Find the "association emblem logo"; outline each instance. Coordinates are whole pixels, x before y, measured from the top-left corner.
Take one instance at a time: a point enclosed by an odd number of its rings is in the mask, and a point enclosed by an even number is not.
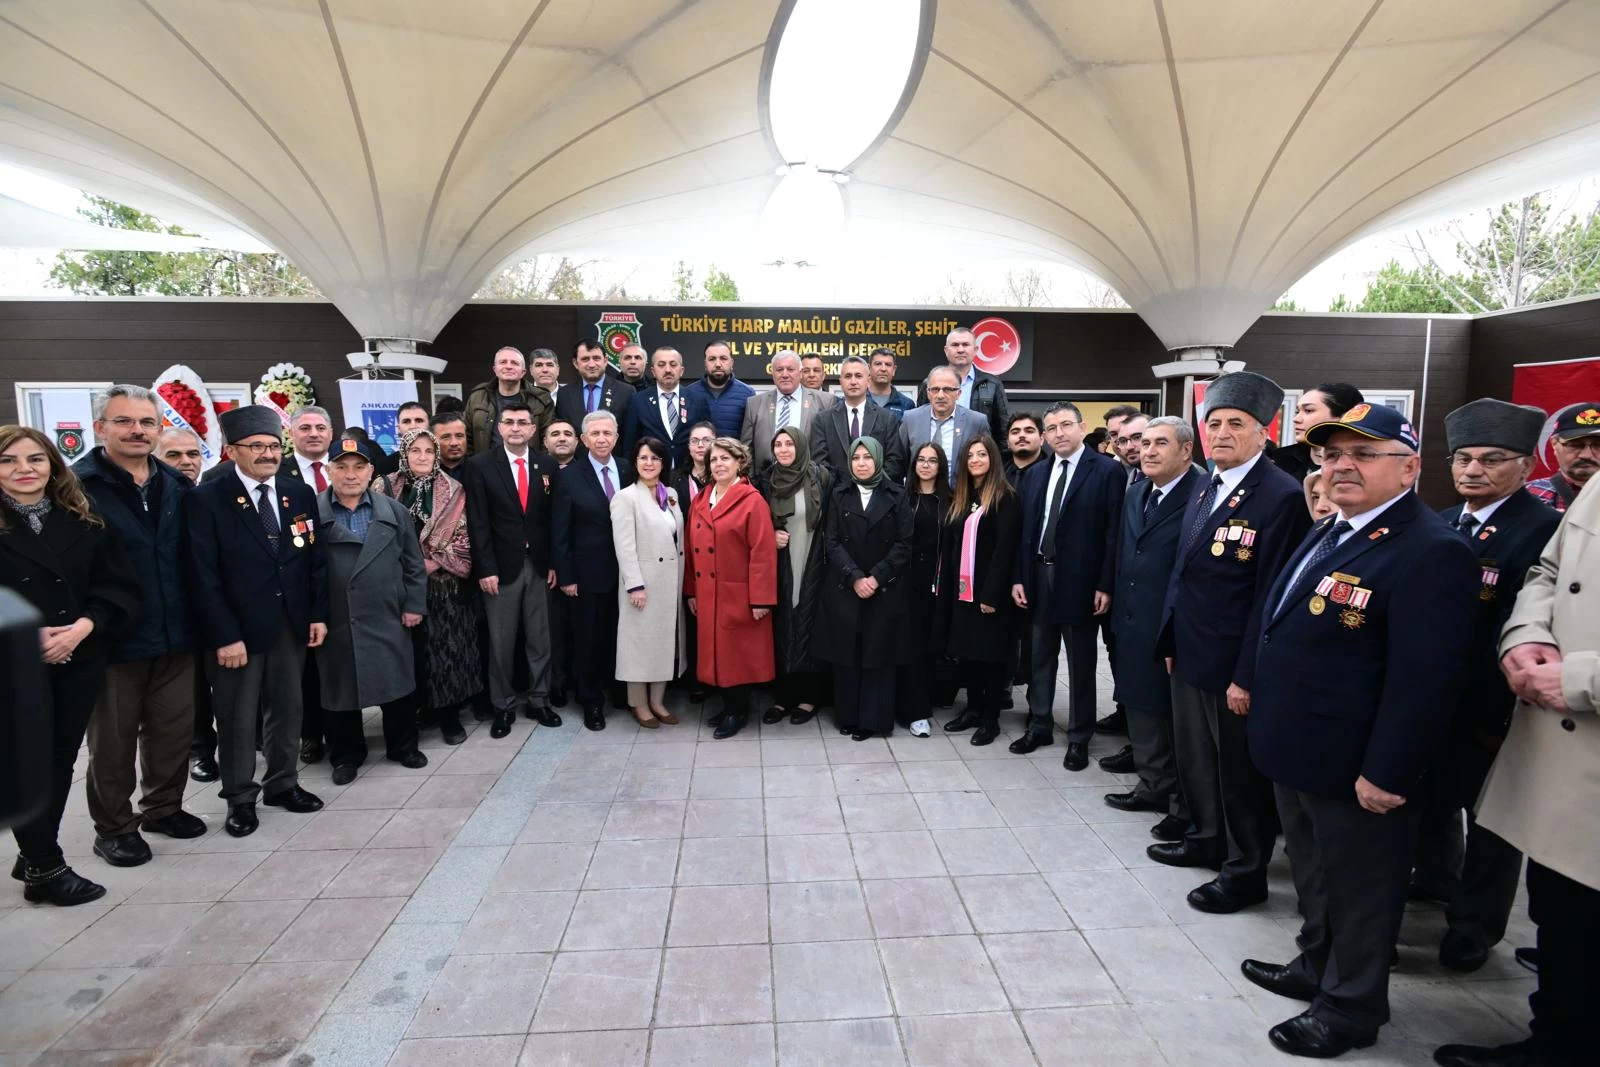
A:
[[[1368,404],[1362,403],[1356,405],[1344,414],[1340,421],[1344,423],[1358,423],[1370,413],[1372,407]]]
[[[620,353],[628,344],[642,344],[642,324],[634,312],[602,312],[596,324],[599,342],[605,351],[612,366],[619,366]]]
[[[77,422],[62,422],[55,425],[55,440],[58,449],[66,460],[70,461],[82,454],[85,449],[85,442],[82,432],[82,425]]]
[[[1593,408],[1589,408],[1575,416],[1574,420],[1577,425],[1584,426],[1593,426],[1600,425],[1600,410]]]
[[[1015,366],[1021,354],[1021,339],[1016,327],[1006,319],[999,317],[987,317],[971,326],[976,349],[975,362],[980,370],[1001,376]]]

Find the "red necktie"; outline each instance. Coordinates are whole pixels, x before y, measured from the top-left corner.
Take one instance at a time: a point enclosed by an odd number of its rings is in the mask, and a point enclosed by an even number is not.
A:
[[[517,473],[516,477],[519,500],[523,511],[527,508],[529,493],[529,485],[525,458],[516,458],[514,462],[517,468]]]
[[[313,461],[312,466],[315,481],[316,491],[320,493],[324,491],[329,487],[323,472],[323,465],[321,461]]]

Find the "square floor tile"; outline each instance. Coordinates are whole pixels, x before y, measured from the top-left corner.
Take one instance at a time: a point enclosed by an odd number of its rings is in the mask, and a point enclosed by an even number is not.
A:
[[[763,805],[751,799],[689,800],[682,834],[686,838],[718,838],[752,836],[764,836],[766,831]]]
[[[820,737],[804,739],[761,740],[761,752],[763,767],[770,768],[783,766],[826,765],[828,761],[825,746]]]
[[[1073,924],[1042,875],[990,875],[957,877],[955,882],[979,933],[1004,933],[1071,928]]]
[[[862,883],[853,880],[774,883],[769,886],[771,926],[771,936],[774,943],[872,938],[873,934],[862,892]]]
[[[848,836],[843,834],[768,837],[768,869],[770,882],[823,881],[855,878],[857,874]]]
[[[1005,825],[1004,820],[989,799],[982,792],[948,791],[913,794],[926,825],[931,829],[943,829],[997,827]]]
[[[758,837],[720,838],[689,839],[682,842],[676,884],[683,886],[753,884],[766,882],[766,841]]]
[[[762,796],[762,771],[759,766],[747,767],[706,767],[697,765],[693,772],[690,796],[695,799],[740,798],[758,798]],[[759,758],[759,747],[755,752]]]
[[[137,972],[129,967],[82,970],[37,970],[20,974],[0,992],[0,1063],[6,1056],[17,1055],[16,1063],[26,1062],[29,1057],[16,1054],[42,1051],[71,1028],[86,1014]]]
[[[662,840],[603,840],[596,846],[584,883],[584,889],[631,888],[653,886],[670,886],[674,880],[680,842],[675,838]]]
[[[598,840],[610,810],[610,805],[602,803],[552,803],[537,804],[517,838],[517,843],[574,842],[593,842]]]
[[[685,806],[685,800],[620,801],[613,803],[601,833],[601,840],[636,839],[675,839],[682,836]]]
[[[186,1037],[184,1043],[201,1046],[237,1045],[252,1046],[307,1038],[326,1007],[355,970],[356,960],[259,964],[251,967],[223,994]]]
[[[323,891],[323,897],[343,897],[400,896],[413,894],[444,851],[438,848],[369,849],[360,850]]]
[[[1061,826],[1023,826],[1013,828],[1013,835],[1038,869],[1046,873],[1061,871],[1098,871],[1119,869],[1121,864],[1091,828],[1081,825]]]
[[[580,892],[562,943],[563,950],[655,948],[663,944],[673,891],[668,888],[589,890]]]
[[[896,1011],[902,1016],[1009,1010],[1009,1006],[1002,988],[978,938],[967,936],[883,940],[879,945],[893,992]]]
[[[871,794],[891,794],[908,792],[908,788],[896,762],[837,765],[833,766],[833,777],[836,790],[841,796]]]
[[[979,791],[980,787],[963,760],[908,763],[900,766],[905,781],[912,792],[921,793],[957,790]]]
[[[1005,828],[951,829],[934,831],[933,836],[947,868],[952,875],[974,875],[1034,873],[1035,867],[1010,830]]]
[[[401,897],[380,898],[325,899],[310,901],[294,920],[260,957],[263,962],[281,962],[319,960],[363,959],[372,949],[407,900]],[[253,907],[256,902],[245,902],[244,906]]]
[[[990,934],[983,939],[990,959],[1013,1005],[1020,1009],[1076,1006],[1117,1003],[1122,999],[1111,980],[1080,934],[1072,931]]]
[[[666,952],[656,1010],[657,1027],[715,1025],[770,1021],[773,1016],[773,986],[770,947],[762,944],[669,948]]]
[[[45,968],[144,967],[152,965],[163,951],[203,917],[212,905],[205,903],[173,903],[142,905],[123,904],[109,911],[50,955],[42,964]],[[19,914],[25,920],[33,908]],[[8,957],[7,962],[16,962],[19,957]]]
[[[868,795],[849,795],[840,797],[840,805],[848,830],[853,833],[918,830],[926,828],[915,798],[910,793],[884,793]]]
[[[910,878],[943,875],[945,867],[931,834],[926,831],[898,831],[849,835],[856,855],[856,862],[862,878]]]
[[[304,899],[318,896],[358,853],[351,850],[322,851],[277,852],[270,855],[230,891],[224,899],[237,900]]]
[[[368,847],[379,848],[424,847],[446,847],[451,843],[475,809],[466,807],[453,808],[405,809],[395,812],[392,817],[368,843]]]
[[[1125,927],[1167,926],[1171,921],[1167,913],[1151,896],[1130,872],[1123,870],[1053,872],[1045,877],[1077,927],[1083,930]],[[1187,875],[1190,888],[1198,882],[1192,871],[1181,871]]]
[[[557,954],[531,1025],[533,1031],[580,1031],[641,1028],[649,1026],[655,997],[661,953],[655,949],[588,952],[564,952]]]
[[[525,1032],[552,961],[550,954],[504,954],[489,956],[453,956],[436,977],[407,1031],[407,1037],[433,1037],[487,1035]]]
[[[768,797],[764,804],[766,832],[768,837],[823,834],[842,834],[845,828],[837,798],[831,794],[824,796]],[[825,770],[828,768],[807,768]]]
[[[523,1034],[480,1037],[425,1038],[403,1040],[385,1067],[516,1067],[524,1042]]]
[[[908,1060],[913,1067],[986,1067],[997,1064],[1027,1064],[1032,1062],[1032,1053],[1015,1017],[1009,1013],[989,1013],[914,1017],[902,1018]]]
[[[675,891],[667,942],[669,946],[684,946],[765,943],[769,941],[768,886],[762,885],[684,886]]]
[[[155,962],[160,966],[187,966],[199,964],[254,963],[300,914],[308,904],[302,900],[222,902],[213,905],[203,916],[163,950]]]
[[[773,968],[779,1020],[800,1021],[885,1016],[892,1011],[874,941],[865,940],[778,944],[772,947]]]
[[[1023,1027],[1038,1054],[1041,1067],[1081,1067],[1087,1063],[1096,1067],[1144,1067],[1162,1062],[1163,1058],[1153,1038],[1146,1032],[1136,1011],[1124,1005],[1023,1011],[1020,1015]],[[1230,1054],[1224,1062],[1233,1063],[1234,1057]]]
[[[889,938],[967,934],[973,933],[966,909],[948,877],[906,879],[879,879],[864,881],[862,885],[877,938]]]
[[[518,1067],[644,1067],[649,1037],[647,1030],[612,1030],[574,1033],[535,1033],[528,1035]],[[435,1067],[431,1063],[417,1067]]]
[[[763,768],[763,784],[764,796],[768,798],[787,797],[823,797],[832,798],[836,792],[832,770],[827,764],[802,764],[798,765],[770,765]]]
[[[894,1018],[878,1018],[811,1022],[783,1022],[777,1026],[779,1061],[787,1067],[836,1067],[842,1063],[854,1067],[903,1067],[905,1060]]]
[[[59,1052],[81,1052],[100,1050],[159,1048],[181,1036],[246,971],[243,965],[210,965],[185,967],[147,968],[130,978],[52,1046]],[[72,1057],[69,1061],[86,1062],[86,1057]]]
[[[770,1023],[755,1024],[657,1029],[652,1037],[650,1062],[653,1067],[771,1067],[774,1063],[774,1045],[773,1028]]]
[[[1084,936],[1123,994],[1133,1003],[1222,998],[1233,995],[1232,987],[1177,927],[1154,927],[1089,930]]]
[[[578,896],[573,890],[523,893],[489,893],[482,898],[453,950],[454,955],[551,952],[559,947]]]
[[[521,844],[512,846],[489,888],[489,892],[511,892],[576,889],[582,885],[595,846],[588,843],[545,843],[541,844]]]
[[[1080,818],[1057,790],[1046,788],[996,790],[987,796],[1006,824],[1013,827],[1040,826],[1060,826],[1081,823]]]

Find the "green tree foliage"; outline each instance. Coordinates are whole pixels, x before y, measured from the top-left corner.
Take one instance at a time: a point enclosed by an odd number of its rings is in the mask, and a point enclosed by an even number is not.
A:
[[[1331,309],[1366,312],[1453,313],[1461,309],[1447,294],[1448,284],[1432,263],[1409,269],[1402,267],[1397,260],[1391,260],[1378,273],[1369,285],[1361,301],[1352,307]]]
[[[740,298],[737,283],[729,273],[720,270],[713,264],[708,268],[703,287],[705,299],[711,302],[737,302]]]
[[[1302,310],[1295,301],[1286,297],[1280,297],[1270,310],[1276,312],[1297,312]]]
[[[59,252],[49,276],[53,285],[84,295],[256,296],[262,297],[319,295],[314,284],[278,253],[246,253],[222,250],[180,253],[92,250]],[[79,214],[101,226],[193,237],[180,227],[165,225],[153,216],[108,199],[88,196],[89,206],[79,208]]]
[[[733,302],[739,299],[737,283],[729,273],[719,270],[713,263],[707,268],[704,282],[697,286],[695,282],[695,271],[683,261],[678,261],[674,268],[670,298],[681,302]]]

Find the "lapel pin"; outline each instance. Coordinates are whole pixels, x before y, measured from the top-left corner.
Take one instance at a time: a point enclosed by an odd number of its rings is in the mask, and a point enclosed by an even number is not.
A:
[[[1369,540],[1374,541],[1379,539],[1390,532],[1388,527],[1382,527],[1372,532],[1369,536]]]

